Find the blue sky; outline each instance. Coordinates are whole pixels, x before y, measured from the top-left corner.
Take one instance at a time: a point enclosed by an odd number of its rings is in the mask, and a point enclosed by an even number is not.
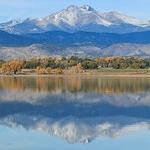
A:
[[[6,21],[11,19],[26,18],[30,17],[32,18],[42,16],[46,16],[50,14],[61,10],[69,6],[70,5],[82,5],[86,4],[90,5],[97,10],[102,11],[111,11],[113,10],[122,12],[138,18],[150,20],[150,0],[0,0],[0,22]]]

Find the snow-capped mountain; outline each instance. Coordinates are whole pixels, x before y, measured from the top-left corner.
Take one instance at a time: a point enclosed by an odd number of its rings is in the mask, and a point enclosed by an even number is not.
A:
[[[7,23],[0,24],[1,29],[13,33],[21,34],[22,33],[36,33],[41,32],[58,30],[71,32],[80,31],[104,32],[127,33],[125,32],[142,31],[149,30],[150,28],[150,22],[148,21],[142,21],[133,17],[128,16],[118,12],[115,12],[101,13],[97,11],[93,8],[88,5],[80,6],[82,7],[72,5],[65,9],[59,12],[46,17],[34,19],[27,19],[23,21],[18,21],[14,23],[11,21]]]

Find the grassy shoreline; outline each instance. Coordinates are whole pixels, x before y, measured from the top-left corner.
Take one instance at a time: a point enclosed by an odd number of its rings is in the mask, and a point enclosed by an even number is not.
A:
[[[110,77],[108,76],[113,77],[113,76],[116,77],[150,77],[150,69],[113,69],[109,68],[111,69],[104,69],[88,70],[83,71],[85,72],[77,73],[71,73],[67,71],[69,70],[64,70],[63,74],[54,74],[56,73],[50,74],[36,74],[36,72],[33,72],[35,71],[29,69],[24,72],[17,73],[16,75],[10,75],[0,74],[0,76],[15,76],[13,77],[22,76],[46,76],[44,77],[49,76],[99,76],[99,77],[103,76]]]

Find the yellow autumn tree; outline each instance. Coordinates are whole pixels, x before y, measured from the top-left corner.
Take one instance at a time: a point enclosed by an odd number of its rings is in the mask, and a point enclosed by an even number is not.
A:
[[[39,66],[36,68],[36,73],[39,74],[47,74],[47,73],[46,69]]]
[[[58,74],[63,74],[64,73],[62,69],[61,68],[57,68],[56,70],[55,68],[55,73]]]
[[[23,61],[17,60],[11,60],[13,61],[9,61],[3,64],[2,67],[2,72],[4,73],[11,74],[15,74],[20,71],[21,71],[21,70],[23,66]]]
[[[51,74],[52,73],[52,69],[50,67],[46,68],[46,70],[47,74]]]
[[[70,70],[72,74],[73,73],[80,73],[84,72],[84,71],[81,64],[80,63],[75,66],[72,66]]]

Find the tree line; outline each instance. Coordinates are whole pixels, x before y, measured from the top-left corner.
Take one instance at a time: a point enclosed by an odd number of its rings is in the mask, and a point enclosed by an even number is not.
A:
[[[0,60],[0,64],[1,72],[4,73],[10,73],[15,74],[23,69],[35,69],[38,75],[39,74],[50,74],[51,72],[61,74],[63,73],[63,70],[71,70],[77,72],[82,72],[83,70],[94,69],[108,68],[119,69],[145,69],[150,67],[150,58],[146,58],[134,57],[99,57],[95,59],[87,58],[81,58],[73,56],[69,58],[64,57],[60,58],[49,57],[45,58],[35,58],[28,60],[14,60],[6,61]]]

